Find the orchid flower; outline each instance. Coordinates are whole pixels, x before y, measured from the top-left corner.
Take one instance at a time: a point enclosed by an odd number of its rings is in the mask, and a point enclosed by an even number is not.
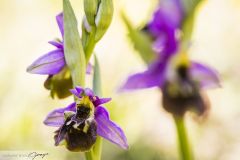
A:
[[[127,140],[125,135],[122,129],[116,124],[110,120],[108,111],[101,105],[109,102],[112,98],[100,98],[94,94],[91,89],[87,88],[76,87],[76,88],[71,90],[71,93],[77,98],[76,102],[75,102],[64,108],[57,109],[49,113],[44,122],[47,126],[59,127],[54,137],[56,146],[63,144],[71,151],[89,151],[96,141],[97,135],[98,135],[108,140],[124,149],[128,148]]]
[[[69,89],[71,89],[72,85],[72,81],[71,76],[67,67],[64,54],[64,45],[62,40],[58,39],[54,41],[50,41],[48,42],[56,48],[40,57],[36,60],[27,68],[27,72],[34,74],[47,75],[48,75],[48,77],[45,82],[44,85],[46,89],[51,90],[51,96],[53,97],[57,96],[59,98],[64,98],[68,96],[70,96]],[[61,13],[56,16],[56,20],[63,39],[64,34],[63,17],[63,13]],[[86,73],[90,74],[92,67],[90,63],[89,63],[87,67],[87,69]]]

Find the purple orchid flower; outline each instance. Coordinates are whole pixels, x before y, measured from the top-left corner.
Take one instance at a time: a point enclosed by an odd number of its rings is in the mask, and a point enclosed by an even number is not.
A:
[[[72,80],[69,69],[66,65],[64,53],[64,46],[63,41],[58,39],[58,40],[48,42],[55,47],[55,49],[42,56],[35,61],[27,68],[27,72],[34,74],[47,75],[49,75],[44,84],[44,87],[49,90],[50,90],[50,94],[52,98],[56,97],[60,99],[65,98],[71,95],[70,91],[68,90],[72,88]],[[63,14],[64,13],[61,13],[56,16],[56,20],[63,39],[64,35]],[[87,74],[90,74],[92,69],[92,64],[88,63],[86,71]]]
[[[55,47],[57,47],[52,51],[51,51],[44,55],[40,57],[35,61],[27,68],[27,72],[34,74],[49,75],[54,75],[60,73],[66,65],[64,54],[64,48],[63,41],[59,40],[55,40],[57,41],[50,41],[49,43]],[[56,16],[56,20],[58,24],[59,29],[63,39],[64,34],[63,17],[63,13],[61,13]],[[91,65],[89,64],[87,68],[87,73],[90,73],[91,69]]]
[[[67,148],[71,151],[88,151],[93,145],[96,141],[97,134],[98,135],[108,140],[124,149],[128,148],[127,140],[122,129],[116,124],[110,120],[108,111],[101,105],[109,102],[112,98],[100,98],[94,94],[92,90],[88,88],[84,89],[80,87],[75,87],[77,88],[71,90],[71,93],[75,95],[77,99],[77,101],[64,108],[57,109],[49,113],[44,122],[47,126],[60,127],[56,132],[55,139],[55,145],[65,144]]]
[[[168,111],[174,114],[183,115],[188,110],[192,109],[196,111],[200,114],[204,113],[208,107],[208,104],[201,91],[204,88],[213,88],[221,86],[218,73],[213,69],[203,64],[195,62],[187,62],[189,63],[181,62],[173,65],[173,62],[180,53],[179,49],[180,43],[180,39],[175,35],[180,29],[185,15],[182,4],[180,0],[162,0],[159,9],[156,11],[152,20],[146,27],[147,32],[154,38],[154,48],[158,56],[148,67],[146,71],[132,75],[128,78],[125,84],[121,88],[121,90],[134,90],[154,87],[158,87],[162,90],[163,96],[163,107]]]

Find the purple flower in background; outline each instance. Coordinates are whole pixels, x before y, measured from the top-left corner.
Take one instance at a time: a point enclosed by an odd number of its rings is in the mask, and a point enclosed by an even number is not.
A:
[[[179,36],[178,36],[180,31],[182,22],[184,18],[184,13],[183,6],[181,2],[181,0],[161,0],[160,3],[159,7],[155,13],[152,19],[145,29],[153,38],[155,42],[154,43],[154,50],[158,53],[162,55],[163,54],[168,55],[168,56],[175,53],[178,47],[179,43]]]
[[[163,96],[163,107],[168,111],[174,114],[181,115],[181,116],[188,110],[193,110],[200,114],[205,112],[209,105],[203,95],[202,90],[204,88],[213,88],[221,86],[218,73],[213,69],[200,63],[194,62],[189,62],[188,57],[183,60],[181,56],[183,51],[179,49],[181,40],[177,35],[181,28],[182,22],[184,19],[184,11],[180,0],[162,0],[159,8],[155,13],[151,22],[147,25],[146,30],[154,40],[154,49],[158,56],[148,67],[146,71],[132,75],[128,79],[121,89],[122,90],[131,90],[158,87],[162,90]]]
[[[220,86],[220,82],[218,73],[213,69],[200,63],[195,62],[191,62],[190,65],[181,64],[176,66],[172,66],[171,64],[163,60],[158,62],[151,65],[146,71],[132,75],[128,79],[121,89],[124,90],[129,90],[149,88],[154,87],[158,87],[162,90],[163,96],[163,107],[168,111],[175,114],[182,115],[188,110],[193,110],[201,115],[209,108],[208,103],[202,93],[201,89],[210,88],[215,88]]]
[[[63,144],[71,151],[88,151],[94,144],[98,135],[116,144],[124,149],[128,148],[127,140],[122,129],[116,124],[110,120],[108,111],[101,105],[110,101],[110,98],[100,98],[94,94],[92,90],[88,88],[84,89],[80,87],[75,87],[77,88],[71,90],[71,93],[75,95],[77,99],[77,101],[64,108],[57,109],[51,112],[45,119],[44,124],[55,127],[61,127],[56,131],[55,140],[55,145],[57,146]]]

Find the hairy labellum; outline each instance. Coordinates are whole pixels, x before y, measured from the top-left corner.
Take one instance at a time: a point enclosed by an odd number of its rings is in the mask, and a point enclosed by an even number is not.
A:
[[[78,152],[78,151],[82,151],[82,152],[90,150],[95,143],[96,142],[97,134],[97,125],[96,121],[92,118],[84,119],[77,119],[75,114],[67,118],[67,119],[64,124],[60,129],[56,131],[56,134],[54,138],[55,140],[55,145],[57,145],[64,144],[68,150]]]
[[[183,116],[188,110],[192,110],[196,112],[201,115],[205,112],[208,107],[208,105],[205,100],[200,91],[200,89],[198,83],[191,79],[191,78],[188,73],[188,68],[185,66],[179,66],[177,69],[177,79],[174,81],[166,81],[163,87],[163,107],[169,112],[175,115]]]

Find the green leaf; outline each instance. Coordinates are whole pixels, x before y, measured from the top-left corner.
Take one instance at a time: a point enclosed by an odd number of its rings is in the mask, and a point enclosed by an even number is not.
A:
[[[95,94],[99,96],[102,94],[101,85],[101,78],[100,67],[99,62],[96,55],[94,56],[95,60],[94,72],[93,79],[93,89]]]
[[[183,0],[184,11],[188,14],[191,14],[193,11],[194,13],[194,11],[197,6],[202,0]]]
[[[85,83],[86,63],[85,56],[81,40],[79,34],[78,30],[77,21],[74,12],[70,3],[69,0],[63,0],[63,4],[64,22],[64,50],[65,58],[67,65],[70,70],[74,86],[80,86],[84,87]]]
[[[148,64],[152,62],[156,56],[152,48],[152,42],[149,36],[145,33],[138,30],[134,28],[128,19],[125,14],[122,14],[122,17],[125,24],[127,28],[129,33],[129,37],[132,42],[134,46],[135,50],[137,50],[144,62]]]

